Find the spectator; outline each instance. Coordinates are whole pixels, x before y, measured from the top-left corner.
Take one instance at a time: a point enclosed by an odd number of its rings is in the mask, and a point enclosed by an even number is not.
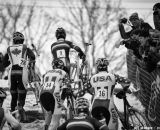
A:
[[[137,58],[136,62],[138,65],[140,67],[148,71],[148,72],[152,72],[157,66],[157,64],[160,60],[160,54],[158,53],[157,46],[157,42],[156,42],[152,39],[150,37],[149,33],[145,32],[147,31],[141,30],[140,34],[139,35],[139,40],[141,44],[140,45],[139,49],[139,53],[141,56],[141,60],[138,60]]]
[[[131,32],[136,29],[140,29],[143,30],[148,31],[153,28],[147,23],[143,21],[139,18],[138,13],[132,13],[130,17],[129,18],[130,23],[131,21],[132,27],[131,25],[132,29],[132,30],[128,32],[125,32],[125,30],[123,24],[126,24],[127,23],[127,19],[126,18],[120,19],[119,24],[119,29],[121,36],[123,39],[127,39],[130,38]]]
[[[155,29],[160,31],[160,3],[156,3],[153,7],[153,18]]]

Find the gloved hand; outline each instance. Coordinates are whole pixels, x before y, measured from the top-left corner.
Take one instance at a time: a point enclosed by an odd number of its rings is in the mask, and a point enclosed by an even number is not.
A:
[[[86,55],[85,54],[81,54],[79,53],[80,60],[81,58],[84,62],[86,59]]]
[[[127,18],[122,18],[121,20],[120,18],[120,23],[126,24],[127,22]]]

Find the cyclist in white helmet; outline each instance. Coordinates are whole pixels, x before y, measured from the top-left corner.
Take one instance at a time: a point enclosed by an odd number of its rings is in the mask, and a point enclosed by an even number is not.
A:
[[[66,94],[66,89],[68,86],[69,82],[69,78],[67,73],[63,70],[64,68],[64,64],[62,60],[57,59],[52,62],[53,70],[48,71],[43,77],[42,89],[40,93],[40,101],[45,110],[46,110],[45,123],[44,129],[47,130],[48,130],[49,126],[50,126],[51,120],[54,120],[54,124],[52,124],[55,130],[58,127],[60,118],[62,113],[61,112],[62,109],[64,109],[63,102],[65,100],[67,93]]]
[[[7,121],[10,125],[13,130],[21,130],[21,128],[20,124],[11,114],[9,110],[5,109],[1,106],[3,106],[3,103],[7,95],[7,94],[3,88],[0,88],[0,130],[2,130],[5,123]]]
[[[109,63],[107,59],[105,58],[99,58],[96,62],[97,73],[92,76],[87,84],[85,84],[84,89],[83,91],[79,92],[78,96],[83,96],[84,94],[84,90],[86,89],[87,91],[90,87],[90,90],[93,92],[89,91],[93,96],[92,99],[92,103],[91,112],[92,116],[99,120],[101,120],[105,117],[105,121],[109,128],[109,129],[113,130],[117,130],[118,128],[118,116],[116,112],[114,103],[113,94],[115,86],[118,81],[120,84],[122,79],[118,76],[108,72],[108,67]],[[131,83],[129,82],[127,82],[127,85]]]
[[[101,123],[97,120],[94,118],[90,116],[89,105],[89,101],[86,99],[82,97],[81,98],[77,98],[75,104],[76,114],[73,118],[68,120],[56,129],[59,130],[109,130],[107,126]]]

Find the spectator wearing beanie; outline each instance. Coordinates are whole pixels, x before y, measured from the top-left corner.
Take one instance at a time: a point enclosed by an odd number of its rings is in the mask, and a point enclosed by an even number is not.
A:
[[[125,32],[123,24],[124,24],[122,20],[120,20],[119,25],[119,29],[121,36],[123,39],[127,39],[131,37],[130,36],[133,30],[138,29],[145,30],[149,32],[150,28],[151,29],[153,28],[147,23],[143,21],[141,20],[143,19],[140,19],[137,12],[136,12],[134,13],[133,13],[130,15],[129,20],[131,22],[132,26],[132,30],[128,32]]]

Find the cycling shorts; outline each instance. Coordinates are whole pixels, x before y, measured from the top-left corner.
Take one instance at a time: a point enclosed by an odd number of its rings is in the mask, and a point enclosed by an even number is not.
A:
[[[110,114],[109,110],[110,100],[107,100],[95,99],[93,103],[91,113],[93,117],[99,120],[101,119],[100,113],[104,113],[103,114],[106,119],[106,123],[108,124],[110,119]]]
[[[45,92],[41,93],[40,97],[40,101],[42,105],[46,111],[51,111],[53,113],[55,109],[55,99],[53,95],[54,94],[52,94],[48,92]]]

